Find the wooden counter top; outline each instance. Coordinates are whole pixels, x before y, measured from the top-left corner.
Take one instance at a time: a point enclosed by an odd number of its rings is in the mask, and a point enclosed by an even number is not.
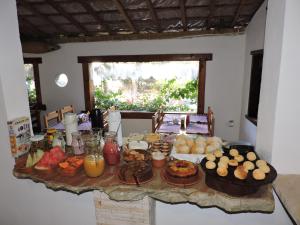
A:
[[[117,175],[119,168],[117,167],[106,167],[103,175],[98,178],[88,178],[82,169],[75,177],[66,177],[61,175],[56,171],[49,173],[41,173],[34,170],[30,172],[14,169],[13,173],[15,177],[22,179],[30,179],[36,182],[44,183],[46,187],[55,190],[63,190],[72,192],[78,194],[89,191],[96,190],[102,191],[109,195],[110,199],[118,201],[125,200],[140,200],[147,196],[169,203],[184,203],[186,202],[196,204],[201,207],[217,207],[229,213],[252,212],[272,213],[275,208],[271,185],[262,186],[257,193],[241,197],[233,197],[223,193],[214,190],[208,187],[205,183],[205,175],[200,167],[199,173],[200,178],[199,182],[191,186],[185,187],[180,187],[169,184],[161,177],[161,169],[154,169],[154,176],[152,180],[140,186],[122,184]]]

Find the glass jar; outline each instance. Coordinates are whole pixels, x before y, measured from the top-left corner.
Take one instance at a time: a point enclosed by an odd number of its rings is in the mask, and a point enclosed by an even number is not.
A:
[[[116,141],[116,132],[108,132],[106,133],[105,134],[105,142],[103,150],[104,159],[108,165],[117,165],[120,161],[120,149]]]
[[[62,150],[65,151],[65,147],[66,143],[63,136],[61,132],[57,132],[54,136],[52,143],[52,147],[58,146],[61,147]]]
[[[73,149],[73,153],[76,155],[80,155],[84,153],[84,143],[82,139],[81,134],[80,132],[73,132],[72,135],[72,140],[71,145]]]
[[[87,176],[92,177],[97,177],[103,174],[105,166],[104,158],[103,157],[101,153],[101,149],[97,134],[91,133],[86,137],[85,141],[86,145],[85,147],[86,155],[84,159],[84,169]]]
[[[30,138],[31,143],[31,147],[30,151],[34,153],[35,151],[36,153],[38,149],[44,150],[45,148],[45,144],[44,135],[36,135]]]

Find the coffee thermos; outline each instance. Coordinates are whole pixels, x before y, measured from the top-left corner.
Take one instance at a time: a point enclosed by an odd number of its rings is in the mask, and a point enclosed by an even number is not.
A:
[[[93,109],[90,114],[91,124],[92,128],[99,128],[103,129],[103,111],[99,109]]]

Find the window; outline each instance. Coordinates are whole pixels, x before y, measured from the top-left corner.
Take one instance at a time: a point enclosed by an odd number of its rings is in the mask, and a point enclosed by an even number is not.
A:
[[[40,111],[42,110],[46,110],[46,107],[42,102],[39,73],[39,64],[43,62],[41,58],[24,58],[24,65],[26,84],[28,95],[30,109],[32,126],[34,132],[40,132],[41,130]]]
[[[185,111],[203,113],[204,109],[205,82],[206,70],[206,61],[212,60],[212,54],[189,54],[187,55],[182,54],[178,55],[142,55],[120,56],[106,56],[78,57],[78,62],[82,63],[84,83],[86,109],[89,110],[94,107],[107,108],[112,105],[117,105],[121,110],[132,111],[155,112],[159,107],[163,106],[165,111]]]
[[[256,125],[257,123],[257,117],[259,104],[259,100],[261,83],[262,68],[263,62],[263,50],[259,50],[251,52],[252,58],[251,76],[250,81],[249,97],[248,102],[248,113],[246,116],[250,121]]]
[[[37,104],[41,105],[42,104],[42,100],[40,87],[39,68],[38,64],[42,63],[42,59],[40,58],[24,58],[24,66],[25,74],[26,84],[28,95],[29,102],[30,106],[37,105]]]
[[[164,111],[184,111],[197,112],[198,77],[199,61],[163,61],[161,62],[120,62],[116,63],[96,62],[90,64],[90,72],[94,87],[94,97],[95,107],[100,108],[108,108],[115,104],[120,110],[147,111],[154,112],[159,108],[163,107]]]

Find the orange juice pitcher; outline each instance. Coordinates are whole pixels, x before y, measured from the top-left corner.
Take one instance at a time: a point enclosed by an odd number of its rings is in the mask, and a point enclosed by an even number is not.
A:
[[[84,159],[84,169],[87,176],[92,177],[97,177],[102,175],[104,171],[105,167],[105,162],[103,157],[101,153],[101,149],[98,141],[97,140],[97,136],[96,136],[92,134],[87,138],[86,143],[86,155]]]

